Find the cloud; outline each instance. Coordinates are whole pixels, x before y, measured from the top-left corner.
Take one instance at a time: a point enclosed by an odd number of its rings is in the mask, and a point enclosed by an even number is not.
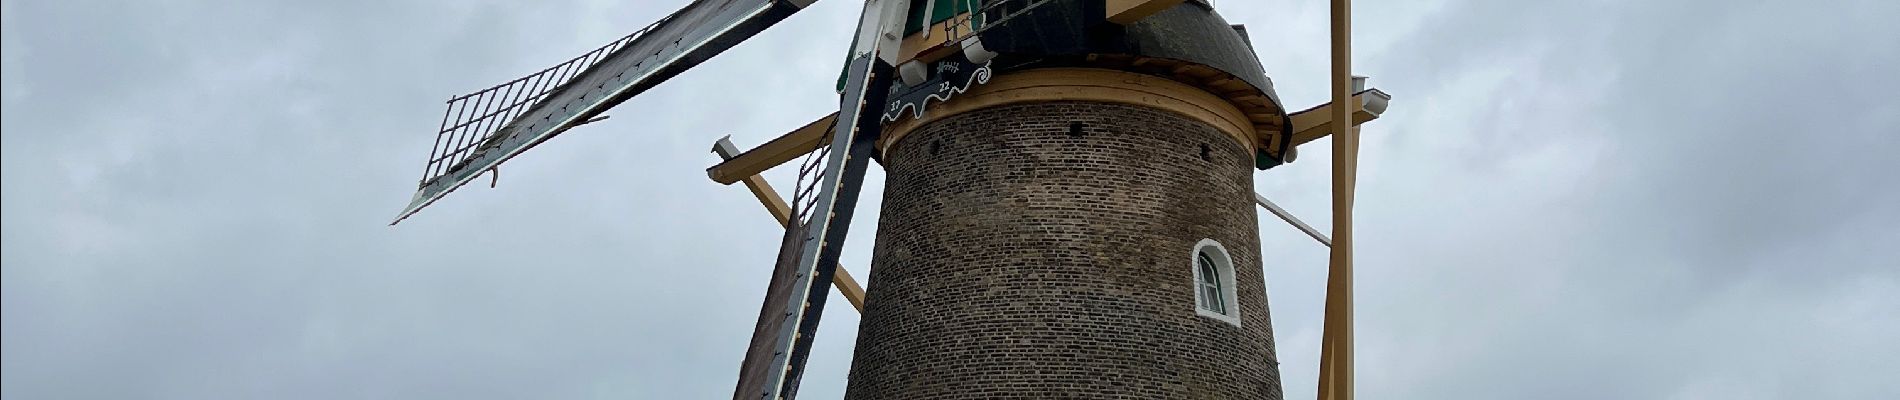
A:
[[[334,2],[245,4],[4,1],[0,177],[4,176],[0,246],[1,390],[7,398],[702,398],[727,395],[779,232],[744,190],[704,180],[711,140],[729,133],[740,146],[754,145],[834,109],[831,88],[858,4],[828,1],[609,113],[615,118],[567,134],[505,165],[498,189],[466,188],[395,229],[382,226],[408,197],[442,99],[549,65],[658,18],[681,2]],[[1900,170],[1900,77],[1900,34],[1887,22],[1900,3],[1879,0],[1707,2],[1445,0],[1426,2],[1357,2],[1358,69],[1396,97],[1390,113],[1367,127],[1358,189],[1360,393],[1369,398],[1893,398],[1900,310],[1900,191],[1887,172]],[[1261,230],[1287,398],[1312,397],[1326,252],[1297,232],[1265,217]],[[1288,105],[1299,108],[1326,101],[1323,2],[1219,2],[1230,22],[1244,23]],[[1258,189],[1322,228],[1327,227],[1327,141],[1320,141],[1297,163],[1258,175]],[[806,398],[840,397],[855,330],[856,314],[838,301],[828,310],[806,385]],[[877,213],[860,213],[843,264],[863,278]]]
[[[1361,394],[1387,398],[1703,398],[1761,397],[1882,398],[1900,391],[1884,378],[1900,364],[1863,354],[1894,353],[1894,344],[1876,337],[1900,330],[1900,324],[1869,312],[1900,307],[1894,249],[1900,189],[1881,184],[1883,171],[1900,169],[1895,100],[1889,93],[1900,81],[1878,71],[1896,58],[1893,29],[1869,19],[1897,11],[1889,2],[1839,2],[1825,7],[1791,2],[1699,3],[1454,1],[1395,6],[1404,12],[1369,11],[1389,5],[1358,3],[1361,71],[1396,97],[1391,111],[1366,129],[1358,209]],[[1267,254],[1288,254],[1284,265],[1267,264],[1280,336],[1289,399],[1311,396],[1325,253],[1274,220],[1262,226]],[[1325,226],[1328,154],[1310,150],[1300,162],[1258,178],[1262,192]],[[1261,51],[1285,96],[1296,106],[1325,101],[1323,48],[1291,40],[1287,52]],[[1285,25],[1321,44],[1308,19],[1324,17],[1322,4],[1276,13],[1260,10],[1256,37]]]

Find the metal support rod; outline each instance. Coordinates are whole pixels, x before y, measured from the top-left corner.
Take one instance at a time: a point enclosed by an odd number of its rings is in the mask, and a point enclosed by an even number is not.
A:
[[[1350,0],[1331,0],[1331,89],[1334,106],[1331,110],[1334,136],[1332,144],[1333,162],[1333,229],[1322,336],[1322,345],[1317,398],[1321,400],[1353,400],[1354,359],[1352,301],[1353,254],[1352,217],[1357,160],[1357,131],[1352,129],[1351,116],[1360,106],[1351,101],[1352,78],[1351,67],[1351,17]]]
[[[1322,244],[1330,247],[1332,245],[1331,240],[1322,233],[1308,225],[1279,206],[1275,203],[1256,193],[1254,196],[1257,204],[1265,208],[1271,213],[1279,217]]]

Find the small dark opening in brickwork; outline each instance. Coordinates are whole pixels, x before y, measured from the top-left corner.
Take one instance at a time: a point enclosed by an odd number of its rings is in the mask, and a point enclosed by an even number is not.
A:
[[[1084,132],[1084,123],[1077,121],[1079,122],[1071,122],[1069,129],[1069,135],[1072,137],[1081,137]]]
[[[940,154],[942,150],[942,141],[932,141],[929,148],[929,153],[934,156]]]
[[[1202,143],[1199,148],[1200,150],[1199,155],[1202,160],[1205,161],[1211,162],[1211,149],[1208,144]]]

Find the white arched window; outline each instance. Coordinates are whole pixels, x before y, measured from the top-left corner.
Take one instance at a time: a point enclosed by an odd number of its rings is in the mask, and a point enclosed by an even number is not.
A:
[[[1222,245],[1211,239],[1202,239],[1193,249],[1191,261],[1193,272],[1196,310],[1197,314],[1221,320],[1239,326],[1237,299],[1235,291],[1235,277],[1232,259]]]

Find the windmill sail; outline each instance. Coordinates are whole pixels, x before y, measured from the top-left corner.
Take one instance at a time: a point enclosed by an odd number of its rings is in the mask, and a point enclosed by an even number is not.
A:
[[[599,48],[533,74],[450,100],[416,193],[391,225],[409,216],[497,165],[569,128],[589,121],[612,107],[732,47],[797,12],[815,0],[697,0],[657,22]]]
[[[753,336],[734,394],[734,400],[787,400],[795,398],[829,292],[828,284],[837,270],[837,264],[882,122],[881,109],[892,86],[894,68],[879,59],[880,48],[896,40],[883,33],[901,29],[900,14],[907,9],[909,0],[872,0],[865,3],[852,47],[852,58],[846,65],[845,85],[827,151],[821,152],[821,172],[813,179],[816,186],[808,205],[803,194],[794,195],[795,208],[791,222],[797,241],[788,236],[781,251],[781,267],[792,266],[789,277],[774,277],[773,289],[789,278],[789,291],[768,294],[763,307],[768,311],[777,308],[780,314],[763,315]],[[766,343],[772,343],[769,359],[763,349]]]
[[[789,316],[786,312],[793,295],[802,244],[806,233],[804,223],[792,220],[784,233],[779,254],[769,281],[760,314],[743,360],[740,374],[733,399],[750,399],[756,394],[765,392],[767,387],[777,383],[772,381],[775,377],[770,368],[777,364],[771,363],[779,350],[779,333],[785,329]]]

